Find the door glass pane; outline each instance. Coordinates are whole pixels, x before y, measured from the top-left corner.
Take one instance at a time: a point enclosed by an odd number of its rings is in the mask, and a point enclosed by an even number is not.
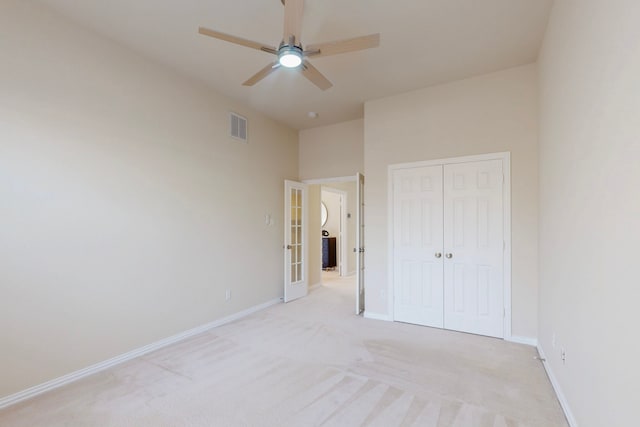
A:
[[[296,206],[297,202],[297,194],[296,190],[292,190],[291,195],[291,225],[295,225],[297,221],[297,210]]]
[[[302,265],[303,264],[299,263],[297,265],[297,278],[298,280],[302,280]]]

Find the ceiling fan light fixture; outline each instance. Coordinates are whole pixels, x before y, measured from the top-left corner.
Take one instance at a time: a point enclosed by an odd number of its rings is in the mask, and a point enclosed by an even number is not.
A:
[[[302,49],[296,46],[282,46],[279,51],[278,57],[280,65],[287,68],[296,68],[302,64],[302,58],[303,54]]]

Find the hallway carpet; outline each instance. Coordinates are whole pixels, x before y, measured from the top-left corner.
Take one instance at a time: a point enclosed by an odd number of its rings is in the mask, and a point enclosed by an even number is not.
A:
[[[281,304],[113,368],[0,412],[0,427],[57,427],[68,426],[97,427],[327,426],[506,427],[567,427],[565,419],[534,348],[495,339],[405,324],[364,319],[353,314],[355,293],[353,279],[334,278],[316,289],[306,298],[287,304]]]

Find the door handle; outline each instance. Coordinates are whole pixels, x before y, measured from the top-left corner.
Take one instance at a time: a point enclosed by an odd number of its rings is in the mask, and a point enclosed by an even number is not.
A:
[[[442,253],[438,252],[436,252],[435,255],[435,257],[439,259],[440,258],[442,257]]]
[[[453,258],[453,254],[452,253],[448,253],[444,256],[448,259],[449,259]]]
[[[287,250],[291,250],[292,248],[292,246],[291,245],[287,245],[286,248]]]

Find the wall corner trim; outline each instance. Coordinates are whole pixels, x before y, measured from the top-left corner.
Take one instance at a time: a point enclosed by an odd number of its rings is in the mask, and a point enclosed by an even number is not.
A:
[[[278,297],[261,304],[254,306],[233,314],[169,337],[90,366],[70,373],[14,394],[5,397],[0,399],[0,410],[10,406],[79,380],[117,365],[131,360],[157,350],[179,342],[199,334],[242,318],[282,302],[282,298]]]
[[[364,313],[364,318],[375,320],[389,321],[393,321],[389,315],[385,314],[374,313],[366,311]]]
[[[559,402],[562,408],[568,423],[570,427],[578,427],[578,424],[571,410],[568,402],[561,388],[561,387],[550,366],[546,360],[544,360],[542,363],[549,379],[555,392]],[[540,344],[536,345],[540,358],[542,359],[546,359],[546,356]]]
[[[505,341],[522,344],[527,345],[534,347],[538,347],[538,343],[537,338],[531,337],[515,336],[511,336],[509,337],[505,337]]]

